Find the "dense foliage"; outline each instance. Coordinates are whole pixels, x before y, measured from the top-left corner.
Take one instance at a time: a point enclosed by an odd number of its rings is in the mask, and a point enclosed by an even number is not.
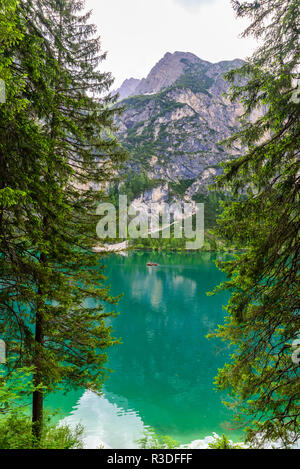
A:
[[[48,421],[44,422],[41,433],[38,439],[32,437],[32,423],[29,417],[19,412],[11,412],[8,416],[1,419],[0,422],[0,448],[3,449],[81,449],[83,446],[82,440],[83,428],[79,426],[72,430],[68,427],[64,426],[56,426]]]
[[[161,436],[158,435],[153,428],[148,428],[150,429],[145,430],[143,438],[138,440],[139,448],[144,449],[174,449],[179,447],[179,443],[171,437],[167,435]]]
[[[242,122],[242,129],[229,141],[230,146],[239,141],[245,150],[243,157],[225,164],[225,175],[219,177],[217,187],[232,191],[237,199],[234,203],[228,204],[219,221],[218,235],[237,247],[246,246],[246,251],[235,257],[233,261],[219,264],[228,276],[228,280],[219,288],[231,290],[232,294],[227,308],[228,316],[225,326],[220,326],[217,336],[236,345],[232,360],[219,374],[217,381],[219,388],[228,390],[231,398],[228,404],[239,411],[240,423],[248,425],[247,437],[253,445],[260,447],[267,441],[280,440],[283,447],[290,447],[299,437],[300,364],[293,361],[291,344],[298,338],[300,329],[299,273],[300,261],[299,253],[300,205],[299,200],[300,178],[299,158],[300,138],[300,106],[297,91],[299,77],[300,43],[300,20],[298,0],[261,0],[253,2],[233,2],[237,16],[251,18],[251,24],[244,34],[259,38],[261,44],[251,59],[238,72],[229,72],[228,77],[233,82],[231,98],[243,100],[245,112]],[[238,74],[248,78],[240,81],[240,86],[235,79]]]
[[[221,436],[223,437],[216,437],[214,442],[208,444],[210,450],[211,449],[219,449],[219,450],[223,449],[227,450],[236,449],[244,449],[243,445],[239,444],[236,444],[231,441],[224,435]]]
[[[113,135],[115,116],[119,111],[108,91],[112,81],[110,74],[98,72],[98,66],[105,57],[100,50],[100,42],[94,26],[89,23],[90,13],[82,13],[83,2],[66,0],[1,1],[0,18],[1,37],[0,78],[6,82],[6,102],[0,105],[0,262],[1,276],[0,305],[1,309],[0,332],[11,358],[6,367],[8,375],[19,366],[33,367],[33,409],[34,437],[39,441],[43,427],[43,394],[63,383],[64,387],[84,386],[99,391],[105,375],[104,363],[107,359],[103,349],[115,343],[105,319],[114,312],[104,312],[105,303],[113,305],[118,301],[109,294],[100,260],[92,251],[96,243],[96,208],[102,196],[101,187],[114,176],[124,157],[124,152]]]

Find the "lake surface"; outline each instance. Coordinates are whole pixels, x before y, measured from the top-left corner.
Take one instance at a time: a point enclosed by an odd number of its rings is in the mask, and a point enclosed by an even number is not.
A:
[[[136,441],[143,436],[145,428],[153,427],[158,434],[171,436],[182,444],[201,439],[215,432],[219,434],[225,433],[235,440],[241,438],[241,433],[233,430],[231,413],[222,403],[222,395],[214,390],[213,380],[219,370],[228,359],[229,352],[219,340],[207,340],[206,336],[225,320],[223,307],[227,302],[229,295],[222,293],[210,298],[205,294],[225,279],[214,263],[218,254],[202,253],[172,253],[168,254],[137,252],[127,256],[111,255],[106,259],[108,282],[114,295],[125,293],[118,306],[119,316],[111,321],[115,337],[122,337],[122,344],[110,349],[108,367],[115,371],[107,379],[102,397],[90,392],[74,392],[67,395],[56,394],[48,399],[48,407],[61,409],[61,416],[66,417],[64,421],[72,425],[81,422],[86,428],[86,447],[96,447],[100,445],[113,448],[132,448],[137,446]],[[159,263],[159,267],[146,267],[148,261]]]

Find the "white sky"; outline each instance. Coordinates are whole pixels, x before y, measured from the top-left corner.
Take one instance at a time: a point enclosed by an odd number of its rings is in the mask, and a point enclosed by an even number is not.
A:
[[[113,88],[117,88],[125,79],[130,77],[141,78],[147,76],[150,70],[163,56],[167,52],[173,52],[177,51],[192,52],[202,59],[214,62],[250,56],[255,48],[255,43],[253,39],[242,39],[238,37],[245,28],[248,22],[236,18],[232,8],[230,0],[86,0],[86,7],[93,10],[92,20],[98,27],[98,31],[102,39],[102,50],[108,52],[107,60],[101,65],[103,70],[110,71],[115,78]]]

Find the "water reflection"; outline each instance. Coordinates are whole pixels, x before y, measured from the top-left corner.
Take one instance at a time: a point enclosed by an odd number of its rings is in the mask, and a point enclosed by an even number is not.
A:
[[[104,396],[99,396],[91,391],[86,391],[75,406],[70,416],[63,419],[60,423],[74,427],[79,423],[83,425],[85,429],[84,436],[84,447],[87,449],[94,449],[99,447],[120,449],[133,448],[138,448],[138,440],[142,438],[145,427],[137,412],[129,408],[127,400],[111,393],[104,394]]]
[[[222,403],[222,396],[213,390],[213,382],[218,370],[228,359],[228,353],[220,342],[208,341],[205,336],[223,322],[224,311],[221,306],[227,302],[228,297],[223,294],[210,298],[205,294],[225,279],[213,264],[215,256],[210,253],[180,254],[136,253],[126,257],[112,256],[107,259],[107,275],[114,295],[125,293],[118,306],[120,315],[111,321],[115,336],[122,338],[123,344],[110,350],[108,367],[114,371],[106,382],[104,396],[100,397],[92,393],[85,393],[66,421],[74,423],[80,419],[87,428],[87,445],[94,448],[102,442],[111,448],[133,448],[143,432],[144,426],[154,427],[158,433],[170,435],[181,443],[188,443],[216,432],[221,433],[225,431],[233,438],[238,438],[240,433],[227,428],[232,416]],[[156,268],[149,268],[145,265],[149,261],[161,264]]]
[[[115,371],[106,384],[108,390],[126,396],[132,408],[137,409],[143,421],[164,434],[170,434],[184,443],[216,431],[221,431],[225,421],[231,418],[221,402],[221,396],[213,391],[213,381],[218,369],[223,366],[228,355],[220,343],[210,342],[206,339],[206,335],[214,330],[218,323],[223,323],[222,303],[226,301],[224,295],[217,298],[207,297],[206,292],[213,289],[224,277],[213,264],[211,254],[197,255],[163,255],[157,254],[148,254],[132,255],[125,259],[112,258],[108,266],[108,274],[115,294],[123,290],[126,294],[119,304],[120,315],[113,323],[116,335],[123,338],[123,344],[111,351],[109,365]],[[150,260],[161,264],[156,268],[147,268],[146,263]]]

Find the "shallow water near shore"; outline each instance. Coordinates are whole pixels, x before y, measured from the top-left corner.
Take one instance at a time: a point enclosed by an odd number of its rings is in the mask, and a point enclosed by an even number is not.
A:
[[[227,303],[229,296],[225,292],[209,298],[206,294],[225,279],[224,274],[218,270],[214,263],[217,256],[227,256],[209,253],[165,253],[133,252],[126,256],[111,255],[103,260],[107,267],[106,272],[113,296],[125,293],[118,305],[119,316],[109,320],[113,328],[113,336],[122,338],[122,344],[110,349],[108,367],[113,370],[106,382],[102,397],[86,391],[73,392],[63,396],[60,392],[47,398],[48,409],[61,408],[59,415],[67,423],[73,425],[80,422],[86,427],[85,440],[86,447],[134,448],[146,428],[152,427],[160,435],[169,435],[182,444],[187,444],[194,440],[202,439],[214,432],[220,434],[224,433],[236,442],[242,438],[242,432],[233,429],[232,419],[233,415],[222,403],[222,395],[214,390],[213,382],[218,370],[229,360],[229,351],[220,340],[208,340],[205,336],[225,321],[222,306]],[[146,267],[148,262],[158,263],[158,267]]]

